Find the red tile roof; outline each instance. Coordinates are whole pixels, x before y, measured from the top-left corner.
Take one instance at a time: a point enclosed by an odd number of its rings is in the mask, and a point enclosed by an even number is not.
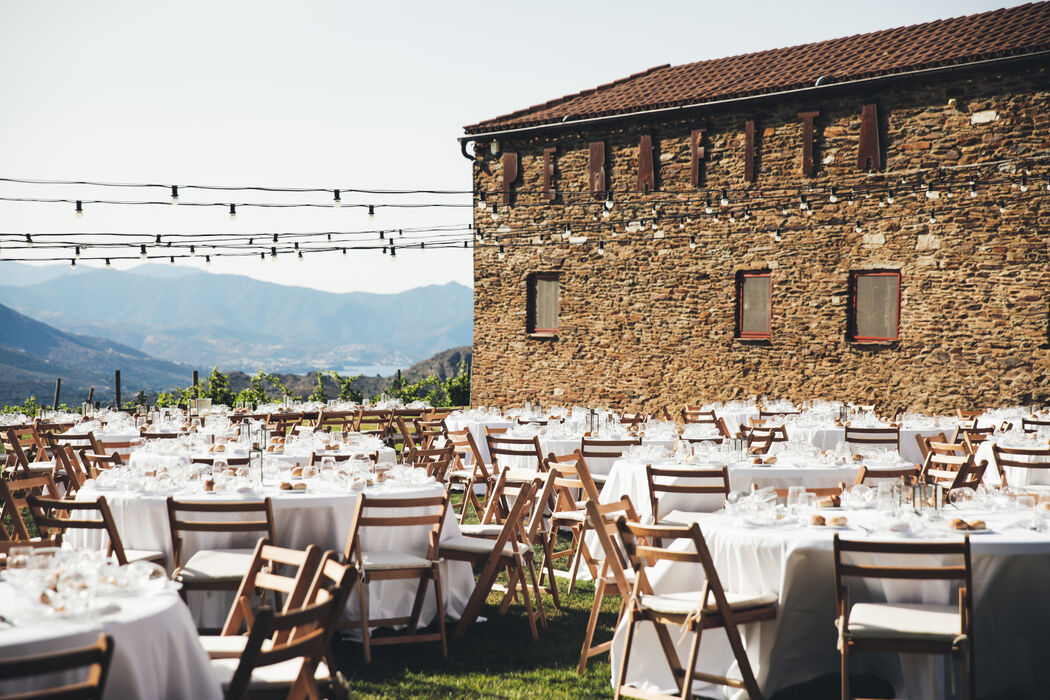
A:
[[[613,82],[465,127],[467,134],[473,134],[556,123],[777,92],[813,86],[820,76],[839,82],[1050,50],[1050,2],[1036,2],[1016,7],[807,44],[675,66],[661,65]]]

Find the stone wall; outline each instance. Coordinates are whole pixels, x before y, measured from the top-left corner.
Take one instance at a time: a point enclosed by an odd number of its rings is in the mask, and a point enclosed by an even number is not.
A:
[[[475,248],[474,404],[513,405],[534,398],[547,403],[648,407],[763,395],[793,399],[837,398],[934,411],[1050,400],[1050,162],[1037,159],[1050,151],[1050,71],[1045,63],[990,72],[922,78],[808,98],[712,108],[680,118],[646,122],[636,119],[580,130],[500,138],[496,155],[485,140],[475,144],[474,186],[493,202],[502,186],[500,152],[518,152],[521,172],[512,206],[499,208],[499,221],[475,208],[475,223],[490,244],[499,236],[507,254],[500,260],[493,244]],[[846,335],[849,271],[876,268],[901,270],[900,340],[881,344],[857,344]],[[772,340],[757,342],[735,338],[736,271],[773,270]],[[540,197],[544,147],[557,146],[555,187],[563,192],[588,190],[588,141],[605,140],[614,208],[604,218],[600,199],[568,193],[551,205]],[[526,276],[537,271],[561,272],[560,325],[556,339],[530,338],[526,331]],[[705,189],[730,188],[732,200],[715,221],[690,185],[690,130],[706,127]],[[861,107],[878,103],[885,179],[859,173],[856,161]],[[1012,164],[956,172],[946,195],[944,176],[930,179],[941,200],[926,198],[917,175],[898,175],[913,170],[1002,160]],[[626,192],[636,188],[639,134],[652,133],[659,191],[646,194]],[[797,112],[818,108],[815,177],[801,176],[802,128]],[[757,181],[744,181],[744,121],[756,119]],[[855,182],[860,187],[894,185],[894,203],[879,207],[879,195],[847,205],[844,195]],[[815,193],[813,214],[805,217],[796,204],[799,187]],[[1025,166],[1031,171],[1029,192],[1020,192],[1019,174]],[[572,243],[560,235],[567,221],[573,227]],[[665,238],[655,239],[649,221],[655,219]],[[979,196],[970,198],[967,181],[974,177]],[[841,200],[832,205],[826,194],[834,185]]]

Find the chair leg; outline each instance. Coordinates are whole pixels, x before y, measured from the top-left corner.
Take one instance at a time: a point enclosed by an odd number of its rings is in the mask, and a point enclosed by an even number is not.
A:
[[[443,659],[448,657],[445,607],[441,590],[441,581],[440,564],[435,564],[433,575],[435,594],[437,609],[437,618]]]
[[[544,568],[550,580],[550,589],[554,604],[556,609],[560,610],[562,609],[558,587],[553,568],[552,541],[556,535],[556,530],[550,539],[541,537],[544,545],[544,561],[541,570],[540,582],[542,583],[542,575]]]
[[[578,675],[583,676],[586,672],[586,668],[590,653],[602,602],[605,594],[606,584],[604,579],[597,581],[594,599],[587,625],[579,662],[577,670]]]
[[[454,639],[461,639],[465,634],[467,628],[476,621],[500,569],[499,557],[492,556],[486,564],[479,577],[474,589],[454,632]]]
[[[693,695],[692,693],[693,677],[698,657],[698,653],[703,629],[701,616],[699,623],[695,623],[694,635],[693,641],[690,647],[687,663],[684,669],[680,697],[684,700],[691,700]]]
[[[372,659],[371,653],[368,620],[368,608],[367,585],[363,580],[358,583],[358,591],[360,606],[360,622],[363,646],[363,652],[365,663],[371,663]]]
[[[850,700],[851,696],[850,689],[848,654],[850,646],[848,640],[840,637],[841,655],[841,696],[842,700]]]
[[[537,615],[540,622],[541,626],[545,631],[547,628],[547,622],[543,605],[542,591],[532,557],[530,556],[523,561],[527,566],[533,589],[535,595],[537,610]],[[523,571],[521,575],[523,590],[528,585]]]
[[[622,694],[621,691],[625,682],[630,655],[635,629],[634,609],[633,604],[627,612],[628,619],[627,624],[627,630],[622,658],[614,695],[614,700],[619,700]]]
[[[571,595],[573,593],[581,557],[585,548],[584,539],[584,529],[574,529],[574,541],[573,554],[570,568],[569,583],[567,592]]]
[[[742,680],[751,700],[761,700],[762,695],[754,676],[752,668],[740,635],[739,628],[731,618],[724,621],[726,632],[740,671]]]

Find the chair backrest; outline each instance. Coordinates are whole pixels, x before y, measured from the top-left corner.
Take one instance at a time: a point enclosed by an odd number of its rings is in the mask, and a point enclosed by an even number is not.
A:
[[[573,491],[581,491],[584,501],[599,501],[599,491],[587,466],[582,457],[581,451],[577,450],[572,454],[560,456],[550,453],[545,460],[545,468],[553,482],[553,488],[556,495],[559,510],[577,510],[576,498]]]
[[[529,461],[535,460],[536,471],[542,472],[544,468],[540,445],[538,436],[523,438],[505,437],[501,435],[487,434],[486,438],[493,466],[498,471],[499,467],[508,465],[500,465],[500,457],[504,463],[509,458],[521,457]]]
[[[613,440],[588,437],[583,437],[581,441],[580,456],[585,459],[619,459],[628,448],[642,444],[642,438],[633,438]]]
[[[689,469],[656,467],[646,464],[646,473],[653,518],[659,520],[662,515],[659,508],[660,494],[666,493],[706,495],[716,494],[727,495],[730,491],[728,467],[724,466],[719,469]]]
[[[0,428],[0,441],[7,463],[24,470],[30,470],[30,462],[34,461],[43,453],[44,447],[34,427],[30,426],[9,426]]]
[[[301,607],[307,602],[307,596],[322,556],[320,548],[311,544],[303,551],[273,546],[268,540],[260,539],[256,546],[252,561],[239,587],[221,632],[222,636],[233,636],[252,629],[254,618],[253,607],[257,607],[257,596],[262,596],[264,602],[267,594],[271,594],[276,602],[280,596],[286,596],[283,608],[285,612]],[[294,575],[288,576],[288,568],[294,568]]]
[[[56,484],[50,474],[41,475],[16,479],[0,479],[0,498],[3,502],[0,514],[5,526],[0,528],[8,533],[6,523],[10,523],[11,530],[9,534],[10,539],[24,541],[31,540],[31,535],[28,526],[31,522],[35,528],[31,512],[28,516],[29,522],[23,517],[22,509],[28,509],[28,497],[41,494],[54,500],[61,500]]]
[[[180,432],[160,431],[143,431],[140,436],[144,439],[156,440],[161,439],[177,439],[181,434]]]
[[[716,607],[726,620],[732,620],[733,616],[711,556],[698,524],[694,523],[688,526],[648,526],[636,521],[628,521],[624,515],[617,518],[617,527],[627,559],[635,573],[636,579],[632,593],[636,605],[640,604],[639,595],[652,594],[652,588],[646,573],[647,569],[664,561],[699,565],[705,577],[703,601],[698,601],[698,608],[708,608],[713,597]],[[675,546],[673,540],[685,539],[693,543],[692,552]],[[673,542],[668,547],[663,544],[669,540]]]
[[[682,420],[684,424],[702,423],[717,424],[718,418],[714,410],[705,411],[699,406],[687,406],[682,409],[681,414]]]
[[[357,431],[366,434],[373,435],[385,440],[389,436],[393,417],[393,413],[389,410],[371,409],[359,409],[357,416]]]
[[[833,541],[836,594],[839,611],[841,615],[848,592],[843,579],[880,579],[922,581],[947,581],[960,583],[959,603],[963,616],[966,634],[972,634],[973,607],[972,600],[974,595],[969,536],[964,536],[963,541],[915,542],[888,541],[884,542],[842,540],[836,533]],[[942,557],[957,558],[958,563],[930,563]]]
[[[276,539],[271,499],[268,497],[261,501],[198,502],[190,501],[177,501],[170,495],[167,499],[167,509],[172,545],[174,567],[183,566],[184,557],[182,532],[262,533],[262,537],[273,543]],[[182,514],[198,514],[205,515],[235,514],[242,517],[234,520],[226,519],[215,519],[201,520],[184,518]],[[248,519],[254,515],[255,519]]]
[[[454,452],[458,457],[463,468],[469,468],[472,463],[477,473],[480,468],[481,475],[487,479],[489,474],[473,435],[469,429],[465,429],[447,432],[447,439],[452,444]]]
[[[922,477],[925,483],[942,485],[949,490],[963,487],[975,489],[982,479],[987,463],[983,461],[975,466],[974,455],[966,452],[963,445],[931,442],[929,452],[922,468]]]
[[[759,419],[763,420],[770,419],[782,419],[790,415],[800,415],[801,411],[792,411],[788,410],[782,411],[768,411],[759,409]]]
[[[68,529],[103,530],[108,536],[108,553],[115,555],[120,566],[128,563],[121,538],[117,529],[112,513],[104,496],[100,496],[94,500],[81,500],[73,501],[42,497],[37,495],[29,495],[26,500],[31,515],[41,536],[53,538],[59,545]],[[91,513],[97,514],[96,518],[78,517]]]
[[[1002,486],[1008,486],[1006,468],[1035,469],[1035,470],[1050,469],[1050,448],[1009,448],[993,443],[992,448],[993,458],[1000,476]]]
[[[393,420],[393,425],[397,430],[400,435],[402,442],[402,455],[405,451],[415,449],[416,443],[414,436],[415,428],[414,423],[410,429],[403,416],[395,416]]]
[[[80,453],[83,466],[87,474],[92,478],[97,478],[99,473],[107,469],[111,469],[115,467],[123,466],[124,462],[118,453],[107,454],[95,454],[84,451]]]
[[[414,422],[416,433],[420,442],[420,446],[424,448],[430,448],[434,446],[437,440],[447,434],[447,427],[443,418],[430,419],[424,418],[418,418]]]
[[[81,451],[86,449],[94,453],[100,454],[103,452],[93,432],[73,435],[51,431],[47,431],[40,434],[42,439],[49,450],[53,450],[59,445],[69,445],[76,451]]]
[[[903,478],[907,478],[916,480],[920,478],[922,469],[918,466],[898,469],[873,469],[862,465],[859,469],[854,484],[860,484],[877,480],[882,480],[887,479],[899,482]]]
[[[433,477],[439,482],[444,482],[446,474],[451,467],[455,459],[454,447],[450,442],[442,447],[427,449],[412,448],[404,456],[404,463],[411,466],[425,469],[428,475]]]
[[[604,504],[588,501],[586,505],[587,516],[591,527],[594,532],[605,555],[599,576],[599,580],[610,576],[620,595],[626,599],[631,589],[627,573],[629,565],[625,557],[615,519],[623,514],[629,521],[640,521],[630,498],[625,495],[620,500]]]
[[[971,442],[976,444],[985,440],[995,433],[995,427],[991,426],[982,428],[965,426],[957,426],[955,429],[951,438],[951,442],[956,443],[963,443],[966,438],[970,438]]]
[[[822,498],[840,495],[844,491],[846,486],[844,482],[839,482],[838,485],[830,487],[805,487],[805,492],[813,494],[818,498]],[[785,500],[788,496],[790,492],[790,488],[774,488],[773,490],[778,500]],[[760,487],[753,481],[749,489],[753,492],[759,491]]]
[[[22,695],[4,696],[9,697],[41,699],[52,698],[90,700],[99,700],[104,693],[114,648],[113,637],[103,634],[99,634],[94,645],[24,657],[0,659],[0,681],[10,681],[38,676],[47,677],[62,672],[88,668],[87,677],[84,681],[51,687]]]
[[[52,455],[55,461],[55,477],[65,476],[66,497],[69,497],[77,492],[89,476],[84,467],[79,456],[71,445],[56,443],[51,448]]]
[[[429,546],[427,559],[436,560],[441,529],[445,519],[448,506],[448,495],[420,497],[390,498],[371,497],[362,493],[357,500],[352,514],[350,530],[344,551],[344,560],[348,562],[361,563],[364,554],[361,544],[362,528],[416,527],[429,527]]]
[[[943,432],[933,436],[925,436],[920,433],[915,433],[915,439],[917,443],[923,460],[924,460],[929,451],[928,441],[934,441],[943,443],[948,442],[947,436]]]
[[[322,431],[338,431],[347,432],[355,430],[357,411],[332,411],[321,409],[315,430],[319,432]]]
[[[130,440],[113,440],[97,439],[98,444],[101,449],[101,453],[118,454],[121,458],[123,462],[128,463],[132,449],[142,442],[139,440],[134,441]]]
[[[899,443],[900,431],[899,427],[874,428],[870,427],[858,427],[846,426],[845,431],[845,441],[850,444],[892,446],[894,450],[899,450]]]
[[[1050,427],[1050,420],[1043,420],[1027,418],[1022,418],[1022,430],[1027,433],[1037,432],[1041,429]]]

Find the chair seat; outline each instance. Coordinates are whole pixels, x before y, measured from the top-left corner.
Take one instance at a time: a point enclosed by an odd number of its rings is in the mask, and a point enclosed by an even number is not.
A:
[[[247,635],[200,635],[199,640],[201,645],[210,658],[214,659],[225,658],[240,658],[248,639]],[[271,640],[265,640],[263,644],[263,651],[273,646]]]
[[[511,484],[521,484],[530,483],[540,475],[536,470],[522,469],[512,469],[514,468],[505,470],[506,472],[507,482]]]
[[[147,550],[125,549],[125,555],[129,563],[137,561],[146,561],[162,563],[167,560],[164,552],[152,550]]]
[[[902,604],[879,603],[859,603],[852,606],[849,617],[848,633],[851,637],[868,639],[897,638],[911,638],[919,640],[941,640],[950,642],[962,634],[962,620],[958,606],[948,605]]]
[[[553,514],[552,518],[555,520],[569,521],[574,522],[584,522],[587,517],[586,511],[582,510],[574,510],[572,511],[559,511]]]
[[[473,476],[475,472],[471,469],[460,469],[458,470],[453,470],[448,473],[448,480],[464,482],[469,481]]]
[[[660,595],[641,595],[641,605],[645,608],[655,612],[672,615],[687,615],[696,611],[703,595],[702,590]],[[774,593],[752,595],[732,593],[726,590],[725,595],[730,606],[733,610],[755,607],[776,603],[779,597]],[[709,595],[709,602],[706,610],[712,612],[716,610],[713,595]]]
[[[260,690],[273,689],[289,686],[294,682],[302,666],[302,658],[295,658],[267,666],[259,667],[253,670],[248,689]],[[240,658],[217,658],[211,660],[211,670],[213,676],[225,689],[232,680],[240,661]],[[318,666],[314,675],[315,680],[327,682],[331,679],[329,670],[325,662],[321,661]]]
[[[504,525],[493,523],[487,524],[460,524],[460,532],[465,535],[489,538],[496,537],[502,532]]]
[[[368,551],[363,553],[362,565],[365,570],[400,569],[406,569],[430,567],[434,562],[426,558],[398,551]]]
[[[173,580],[192,583],[210,581],[240,581],[249,569],[254,557],[254,549],[204,550],[197,551],[173,576]]]
[[[490,555],[494,550],[494,540],[477,537],[462,536],[460,537],[453,537],[440,543],[440,551],[443,553],[451,551],[473,554]],[[503,552],[503,556],[513,556],[514,552],[512,545],[509,542],[504,545]],[[522,544],[518,551],[523,551],[527,548]]]

